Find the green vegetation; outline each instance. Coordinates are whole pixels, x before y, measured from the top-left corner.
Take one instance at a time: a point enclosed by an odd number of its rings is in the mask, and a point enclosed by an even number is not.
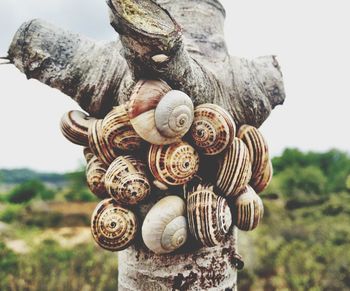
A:
[[[288,149],[279,157],[273,158],[274,178],[268,189],[261,194],[265,207],[264,219],[259,227],[252,232],[239,232],[239,251],[243,256],[246,268],[238,274],[239,290],[350,290],[350,158],[348,154],[335,150],[324,153],[304,153],[294,149]],[[0,196],[0,290],[115,290],[117,285],[117,262],[115,256],[96,247],[92,240],[88,227],[91,212],[97,201],[86,187],[84,170],[64,175],[58,184],[32,176],[26,179],[17,173],[18,184]],[[4,177],[2,169],[0,177]]]

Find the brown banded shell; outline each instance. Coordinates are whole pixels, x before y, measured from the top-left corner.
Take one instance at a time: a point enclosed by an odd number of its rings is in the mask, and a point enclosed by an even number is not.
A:
[[[138,231],[138,222],[135,214],[131,211],[118,205],[113,199],[105,199],[98,204],[93,213],[91,220],[91,229],[93,238],[98,244],[98,245],[107,250],[114,251],[119,251],[124,249],[131,245]]]
[[[98,157],[100,161],[104,163],[107,166],[111,164],[111,163],[117,156],[116,152],[110,147],[108,145],[102,134],[102,120],[95,120],[92,124],[92,125],[89,129],[89,146],[94,155]]]
[[[236,133],[236,126],[233,119],[229,113],[218,105],[206,103],[208,104],[203,104],[196,107],[194,113],[194,120],[190,132],[195,145],[204,155],[215,155],[220,153],[230,146]]]
[[[159,145],[151,145],[148,156],[148,163],[150,171],[157,181],[164,184],[171,185],[182,185],[191,180],[198,170],[199,166],[199,156],[192,146],[185,142],[180,142],[169,145],[157,146]]]
[[[157,254],[163,254],[172,252],[181,247],[186,242],[187,238],[188,229],[186,217],[186,204],[179,196],[167,196],[166,197],[157,202],[150,210],[145,217],[142,227],[142,237],[145,244],[150,250]]]
[[[96,156],[92,156],[94,157],[91,157],[87,164],[86,169],[86,174],[87,182],[88,186],[92,193],[93,193],[98,197],[102,199],[106,198],[110,198],[105,187],[104,179],[107,168]]]
[[[110,147],[117,149],[128,151],[133,151],[139,149],[141,145],[142,141],[141,137],[136,133],[131,124],[129,118],[125,105],[122,105],[115,107],[107,114],[103,120],[102,125],[102,134]]]
[[[256,177],[252,177],[251,181],[249,183],[256,192],[257,193],[259,193],[265,190],[268,186],[272,179],[273,173],[273,169],[272,165],[271,160],[269,160],[262,174]]]
[[[86,147],[87,148],[84,148],[83,152],[85,159],[87,163],[94,157],[94,155],[90,148]]]
[[[152,144],[159,145],[170,144],[180,140],[188,131],[192,123],[194,110],[192,100],[183,92],[171,89],[164,81],[158,80],[140,80],[136,85],[131,96],[128,106],[128,114],[132,125],[136,132],[145,140]]]
[[[258,225],[263,216],[264,210],[263,204],[261,199],[255,192],[253,188],[248,185],[243,191],[237,198],[234,203],[233,215],[234,217],[234,224],[241,230],[247,231],[255,229]]]
[[[219,167],[217,175],[216,184],[219,189],[227,196],[233,196],[238,195],[240,191],[244,189],[248,183],[251,177],[251,164],[249,156],[248,148],[242,140],[235,138],[232,144],[225,153],[219,162]]]
[[[108,192],[117,202],[124,204],[130,205],[134,205],[145,199],[149,195],[150,191],[150,185],[145,173],[146,166],[141,160],[137,160],[130,156],[120,156],[108,167],[105,177],[105,185]]]
[[[72,110],[64,114],[61,119],[60,126],[63,135],[71,142],[75,144],[84,146],[88,146],[88,130],[91,125],[95,119],[86,115],[86,114],[80,111],[76,110]]]
[[[252,177],[260,176],[264,171],[269,160],[268,146],[264,138],[258,129],[252,126],[248,125],[242,125],[239,130],[237,136],[247,145],[249,152],[250,159],[252,164]]]
[[[223,241],[228,233],[232,223],[231,211],[226,201],[226,199],[217,195],[213,191],[213,187],[199,185],[194,191],[189,193],[187,199],[187,213],[189,229],[193,236],[204,245],[210,247],[218,245]]]

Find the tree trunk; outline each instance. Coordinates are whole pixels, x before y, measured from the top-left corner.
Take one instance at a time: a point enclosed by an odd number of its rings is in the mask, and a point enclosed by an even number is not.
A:
[[[217,0],[159,0],[155,2],[150,0],[108,0],[111,24],[120,35],[118,42],[98,43],[78,35],[57,28],[41,20],[33,20],[23,24],[15,35],[9,50],[9,60],[30,78],[34,78],[65,93],[78,102],[81,107],[93,116],[102,117],[114,106],[127,101],[135,81],[141,78],[162,78],[174,89],[182,90],[192,98],[195,104],[210,102],[218,104],[230,111],[238,124],[251,124],[259,128],[275,106],[283,103],[285,97],[281,72],[275,56],[266,56],[250,60],[229,56],[223,36],[223,25],[226,11]],[[223,247],[201,248],[185,247],[180,254],[156,255],[147,250],[142,244],[141,240],[135,245],[119,253],[119,290],[231,290],[236,288],[237,273],[232,264],[232,260],[236,250],[237,233],[234,227],[233,234]]]

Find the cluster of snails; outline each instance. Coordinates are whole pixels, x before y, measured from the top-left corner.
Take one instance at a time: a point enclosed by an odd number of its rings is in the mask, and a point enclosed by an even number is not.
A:
[[[249,125],[243,125],[237,128],[234,119],[226,110],[215,104],[204,104],[194,107],[191,98],[181,91],[173,90],[163,80],[140,80],[134,87],[128,103],[114,107],[103,119],[95,119],[79,111],[70,111],[61,118],[61,129],[64,136],[72,142],[85,147],[84,154],[87,162],[86,173],[88,186],[94,194],[102,200],[97,206],[92,216],[91,227],[93,238],[102,248],[113,251],[118,251],[126,248],[132,244],[137,236],[141,235],[143,243],[148,249],[157,254],[171,253],[190,241],[190,237],[196,240],[202,245],[210,247],[222,244],[229,236],[233,226],[246,231],[256,228],[263,215],[264,208],[261,199],[257,194],[266,188],[272,178],[272,168],[265,139],[257,129]],[[151,205],[146,214],[142,215],[141,207]]]

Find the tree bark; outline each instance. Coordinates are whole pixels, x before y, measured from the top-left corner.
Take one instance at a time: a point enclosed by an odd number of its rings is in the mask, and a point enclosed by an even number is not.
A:
[[[41,20],[34,20],[24,23],[15,35],[9,50],[8,59],[29,78],[34,78],[54,88],[58,89],[72,98],[85,110],[93,116],[102,117],[114,106],[127,101],[133,86],[139,78],[160,78],[166,81],[172,88],[184,91],[192,98],[195,104],[210,102],[218,104],[230,111],[238,124],[249,124],[258,127],[262,124],[276,105],[282,104],[285,98],[281,71],[275,56],[266,56],[250,60],[229,56],[223,34],[225,10],[217,0],[133,0],[106,0],[110,10],[110,23],[120,35],[119,41],[100,43],[60,29]],[[236,251],[237,234],[234,227],[232,236],[223,246],[211,248],[195,248],[186,247],[176,254],[158,256],[150,252],[142,245],[141,240],[135,245],[119,253],[119,290],[232,290],[236,288],[236,271],[232,265],[233,256]]]

